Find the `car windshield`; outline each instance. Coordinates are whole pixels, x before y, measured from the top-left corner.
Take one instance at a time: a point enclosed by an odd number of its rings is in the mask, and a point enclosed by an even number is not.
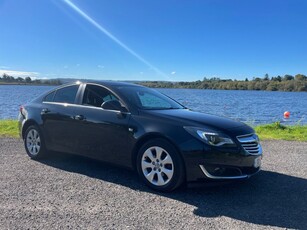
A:
[[[143,87],[135,86],[118,86],[117,88],[130,103],[136,106],[140,109],[149,110],[153,110],[174,109],[183,109],[186,108],[174,100],[163,94],[158,92],[158,91]]]

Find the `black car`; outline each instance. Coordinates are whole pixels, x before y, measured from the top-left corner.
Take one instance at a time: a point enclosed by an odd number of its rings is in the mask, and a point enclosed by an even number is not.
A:
[[[242,179],[247,178],[256,173],[260,170],[262,154],[262,149],[257,136],[252,128],[242,123],[228,119],[192,111],[167,96],[149,88],[133,84],[108,81],[86,81],[61,86],[39,97],[20,108],[19,119],[20,134],[24,141],[26,152],[33,159],[37,159],[46,155],[51,151],[65,152],[82,155],[137,170],[138,174],[147,185],[154,189],[162,191],[171,191],[187,181]]]

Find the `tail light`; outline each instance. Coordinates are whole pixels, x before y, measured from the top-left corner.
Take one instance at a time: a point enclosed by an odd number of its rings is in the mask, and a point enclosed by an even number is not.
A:
[[[20,114],[23,115],[24,115],[23,110],[24,112],[24,107],[21,105],[19,109]]]

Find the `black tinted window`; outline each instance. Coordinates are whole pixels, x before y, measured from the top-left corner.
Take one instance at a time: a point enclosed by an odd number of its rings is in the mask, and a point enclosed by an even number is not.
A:
[[[82,103],[85,105],[95,106],[96,107],[100,107],[104,102],[112,100],[117,100],[118,102],[118,98],[108,90],[102,87],[96,85],[92,85],[88,84],[86,87],[84,94]]]
[[[79,85],[72,85],[74,86],[70,86],[63,88],[57,90],[53,101],[56,102],[67,103],[71,103],[71,104],[75,102],[75,98],[79,87]]]
[[[55,91],[53,91],[53,92],[48,94],[48,95],[44,97],[43,101],[48,102],[52,102],[55,94]]]

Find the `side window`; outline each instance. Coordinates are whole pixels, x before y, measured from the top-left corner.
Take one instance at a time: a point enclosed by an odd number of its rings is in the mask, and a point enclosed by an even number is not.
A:
[[[100,107],[104,102],[112,100],[116,100],[119,101],[119,99],[113,94],[108,90],[100,86],[95,85],[87,84],[85,89],[83,98],[82,103],[83,105],[87,105],[91,106]]]
[[[56,92],[53,101],[56,102],[65,103],[69,103],[73,104],[75,102],[75,98],[79,87],[79,85],[72,85],[74,86],[70,86],[59,89]]]
[[[44,97],[43,101],[46,102],[52,102],[56,91],[54,91],[50,93]]]

